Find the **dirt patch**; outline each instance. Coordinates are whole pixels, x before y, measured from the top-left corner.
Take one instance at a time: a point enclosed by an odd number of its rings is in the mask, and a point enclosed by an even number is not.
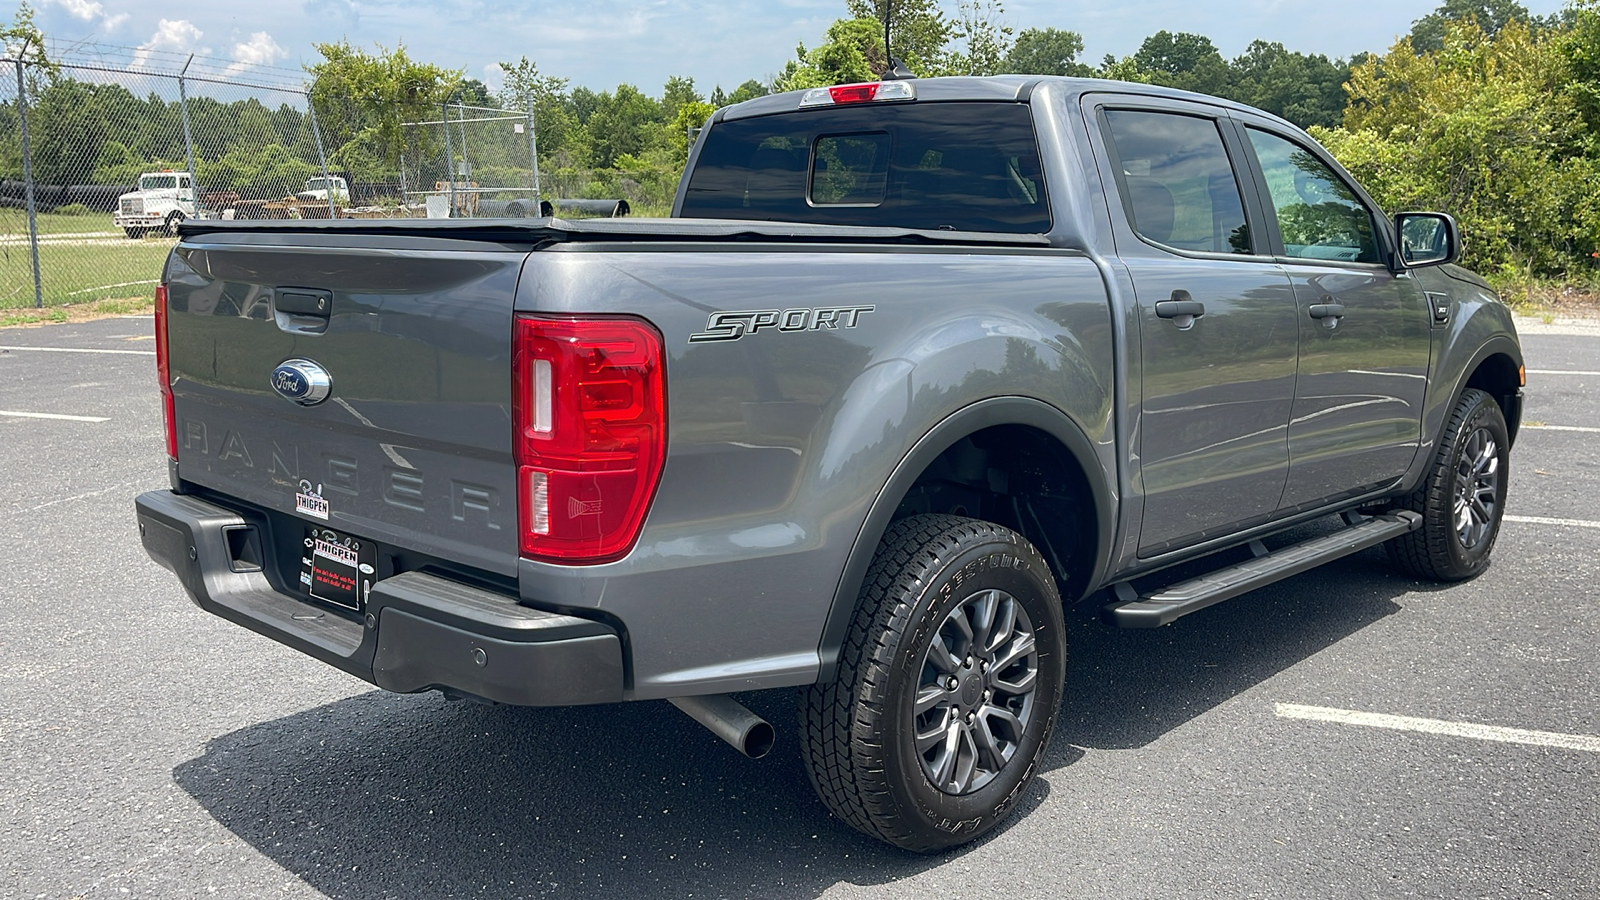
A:
[[[1521,296],[1508,296],[1516,305],[1520,314],[1532,316],[1546,315],[1569,318],[1600,319],[1600,292],[1589,286],[1561,285],[1534,285],[1515,291]]]
[[[47,307],[42,309],[25,308],[5,309],[0,307],[0,328],[32,327],[83,322],[117,316],[136,315],[147,315],[153,313],[153,298],[148,296],[102,300],[86,303]]]

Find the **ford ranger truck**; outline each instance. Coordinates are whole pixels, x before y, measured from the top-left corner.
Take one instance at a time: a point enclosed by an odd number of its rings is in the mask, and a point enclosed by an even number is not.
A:
[[[1273,581],[1382,543],[1406,575],[1444,581],[1472,578],[1487,567],[1506,503],[1509,454],[1520,417],[1523,358],[1508,310],[1481,279],[1455,264],[1463,238],[1448,215],[1383,211],[1319,145],[1289,123],[1232,102],[1157,87],[1049,76],[888,80],[763,97],[716,111],[695,144],[669,220],[380,220],[184,223],[158,290],[156,333],[171,488],[136,498],[142,543],[202,608],[386,689],[535,706],[669,700],[750,756],[772,747],[775,731],[729,694],[787,688],[799,696],[794,740],[824,804],[851,827],[905,849],[929,852],[971,840],[1001,824],[1030,786],[1053,734],[1067,684],[1063,604],[1094,601],[1116,627],[1155,628]]]

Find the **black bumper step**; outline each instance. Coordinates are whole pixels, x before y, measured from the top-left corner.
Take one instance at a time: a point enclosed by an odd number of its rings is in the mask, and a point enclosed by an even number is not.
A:
[[[1360,520],[1333,534],[1292,545],[1163,589],[1149,596],[1112,603],[1104,609],[1108,619],[1117,626],[1127,628],[1153,628],[1168,624],[1181,617],[1282,579],[1301,573],[1327,562],[1368,548],[1421,527],[1421,515],[1410,511],[1398,511]],[[1117,587],[1119,595],[1132,595],[1132,590],[1124,584]]]

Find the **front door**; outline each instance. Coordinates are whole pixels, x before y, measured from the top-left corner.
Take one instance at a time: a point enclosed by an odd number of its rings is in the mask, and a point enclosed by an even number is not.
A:
[[[1144,499],[1138,555],[1150,557],[1266,520],[1277,509],[1288,472],[1287,424],[1293,402],[1298,338],[1294,295],[1287,273],[1258,246],[1233,162],[1242,152],[1223,112],[1197,104],[1096,109],[1121,204],[1113,203],[1118,252],[1130,275],[1136,292],[1142,366],[1142,406],[1137,430],[1138,480]]]
[[[1311,149],[1277,132],[1251,125],[1244,128],[1269,194],[1282,263],[1291,278],[1298,307],[1300,365],[1288,442],[1291,465],[1282,505],[1286,511],[1317,506],[1393,483],[1405,473],[1420,447],[1422,409],[1430,361],[1430,310],[1426,295],[1411,276],[1390,271],[1378,217],[1356,189]]]

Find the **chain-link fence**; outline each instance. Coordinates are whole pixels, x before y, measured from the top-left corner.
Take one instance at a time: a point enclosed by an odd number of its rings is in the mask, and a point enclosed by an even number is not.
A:
[[[11,59],[0,63],[0,307],[53,305],[151,294],[178,223],[186,219],[324,217],[337,214],[352,200],[341,178],[327,170],[314,115],[308,103],[302,73],[148,50],[80,45],[48,48],[52,66]]]
[[[188,219],[257,219],[431,217],[533,217],[543,215],[627,215],[627,200],[544,200],[550,196],[582,196],[591,173],[578,185],[560,168],[541,183],[534,111],[447,103],[434,116],[401,125],[398,136],[378,135],[356,97],[319,95],[313,108],[305,72],[140,48],[50,44],[46,54],[52,64],[0,57],[0,309],[151,296],[178,223]]]

